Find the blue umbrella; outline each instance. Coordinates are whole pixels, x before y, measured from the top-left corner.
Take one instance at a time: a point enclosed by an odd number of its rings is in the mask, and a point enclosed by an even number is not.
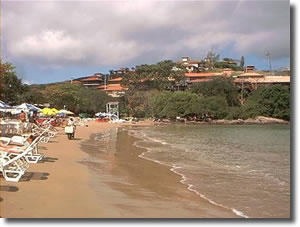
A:
[[[31,104],[25,103],[22,104],[18,106],[16,106],[16,110],[17,109],[27,110],[40,111],[40,108],[37,107]]]
[[[11,108],[11,106],[7,104],[0,100],[0,109],[4,109]]]

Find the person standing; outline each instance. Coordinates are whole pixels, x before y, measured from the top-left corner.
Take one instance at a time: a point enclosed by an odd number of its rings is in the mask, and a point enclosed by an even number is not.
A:
[[[73,127],[72,139],[73,137],[74,139],[76,127],[75,122],[72,117],[70,117],[67,123],[67,126],[69,126]]]
[[[20,114],[19,115],[19,120],[22,120],[20,121],[24,123],[26,120],[26,115],[23,110],[22,110]]]

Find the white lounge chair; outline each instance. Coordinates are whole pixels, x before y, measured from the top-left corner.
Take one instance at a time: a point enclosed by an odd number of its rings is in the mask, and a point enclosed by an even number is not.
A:
[[[37,144],[37,143],[40,138],[36,138],[32,143],[21,152],[20,150],[16,151],[12,149],[6,149],[4,150],[0,149],[0,171],[5,179],[5,180],[9,181],[18,182],[25,172],[29,167],[29,165],[25,157]]]

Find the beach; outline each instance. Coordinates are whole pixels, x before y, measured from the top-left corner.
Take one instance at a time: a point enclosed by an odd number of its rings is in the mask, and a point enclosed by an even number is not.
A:
[[[110,130],[117,130],[123,124],[98,123],[90,122],[77,128],[75,140],[68,140],[62,129],[49,143],[40,144],[40,152],[44,153],[46,157],[41,163],[31,165],[28,171],[19,183],[7,182],[1,177],[1,217],[6,218],[240,218],[232,210],[217,206],[202,198],[192,191],[188,190],[187,186],[181,183],[182,177],[172,171],[167,167],[139,157],[144,150],[140,148],[131,148],[136,139],[119,138],[119,146],[121,146],[122,153],[115,155],[110,153],[102,154],[93,154],[91,138],[99,133],[106,133],[110,136]],[[140,122],[132,125],[151,125],[151,123],[144,123]]]

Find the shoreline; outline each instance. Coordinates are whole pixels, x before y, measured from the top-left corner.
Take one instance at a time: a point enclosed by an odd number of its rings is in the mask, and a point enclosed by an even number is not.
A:
[[[185,175],[175,170],[182,168],[175,165],[167,165],[157,160],[145,157],[145,155],[146,153],[151,151],[152,150],[136,145],[135,143],[135,146],[139,147],[147,151],[142,152],[138,157],[157,163],[168,168],[170,172],[172,172],[181,177],[181,179],[179,182],[185,186],[186,186],[186,189],[194,193],[202,199],[205,200],[214,205],[225,209],[228,210],[230,210],[235,214],[241,218],[250,218],[242,212],[234,208],[230,208],[221,204],[215,202],[193,188],[195,186],[194,185],[187,183],[186,184],[187,179]]]
[[[118,140],[114,151],[115,157],[113,158],[103,151],[93,152],[89,149],[88,144],[83,150],[91,155],[91,159],[96,162],[94,164],[90,163],[86,165],[95,173],[101,173],[101,181],[106,181],[118,192],[117,195],[120,200],[126,201],[126,212],[122,204],[113,205],[115,210],[121,210],[123,214],[126,213],[126,217],[133,218],[240,218],[244,216],[238,214],[231,209],[212,202],[190,189],[188,185],[182,182],[183,180],[182,176],[174,171],[172,167],[141,157],[148,150],[134,145],[140,140],[128,134],[128,130],[125,128],[125,132],[119,132],[124,129],[120,127],[117,132],[119,141]],[[108,160],[108,164],[103,162],[99,166],[97,159]],[[92,139],[100,135],[92,135],[89,144],[93,144]],[[95,181],[96,187],[100,186]],[[122,180],[125,176],[126,182]],[[97,144],[97,140],[93,141]],[[125,144],[122,140],[126,140]]]
[[[290,125],[290,122],[288,121],[276,118],[267,117],[261,116],[259,116],[255,118],[249,118],[245,120],[241,119],[231,120],[223,119],[207,121],[177,121],[165,120],[167,119],[160,121],[154,121],[155,124],[189,124],[194,125],[192,124],[199,125]]]
[[[90,158],[88,153],[82,151],[80,143],[89,139],[92,134],[106,133],[110,130],[122,129],[123,124],[114,124],[89,122],[84,126],[78,127],[74,140],[68,140],[62,130],[49,144],[40,144],[40,152],[45,153],[46,159],[41,163],[31,165],[28,171],[19,183],[7,182],[1,177],[0,206],[0,213],[2,218],[240,218],[231,211],[213,205],[188,190],[184,184],[179,182],[183,179],[168,168],[157,163],[138,157],[144,150],[132,149],[125,138],[121,141],[122,147],[126,152],[120,153],[115,157],[108,155],[108,160],[112,165],[117,164],[118,168],[111,168],[111,164],[107,166],[106,173],[94,172],[83,163]],[[142,122],[132,126],[149,126],[149,122]],[[166,184],[156,184],[162,181]]]

